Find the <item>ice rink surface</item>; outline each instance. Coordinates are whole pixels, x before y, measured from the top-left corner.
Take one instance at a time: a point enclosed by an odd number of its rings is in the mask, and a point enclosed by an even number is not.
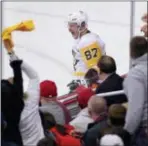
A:
[[[66,19],[68,14],[75,11],[82,10],[86,12],[89,17],[89,21],[88,25],[90,30],[100,35],[100,36],[106,45],[106,50],[107,54],[113,56],[117,63],[117,73],[122,74],[127,73],[129,68],[129,51],[130,27],[130,2],[3,2],[3,28],[10,26],[21,21],[31,19],[34,21],[36,29],[31,32],[17,32],[13,33],[13,36],[15,44],[15,50],[18,56],[31,65],[38,73],[41,81],[47,79],[55,81],[58,86],[59,95],[65,94],[69,89],[65,86],[73,79],[72,74],[73,69],[72,62],[72,55],[71,51],[73,42],[73,39],[67,28]],[[142,24],[141,20],[141,16],[147,11],[147,6],[146,2],[136,2],[135,13],[135,35],[143,35],[140,31],[140,27]],[[3,78],[6,78],[12,76],[12,72],[9,66],[8,55],[7,57],[6,51],[2,47],[3,55],[2,64]],[[25,84],[25,90],[27,86],[28,80],[26,76],[24,76]]]

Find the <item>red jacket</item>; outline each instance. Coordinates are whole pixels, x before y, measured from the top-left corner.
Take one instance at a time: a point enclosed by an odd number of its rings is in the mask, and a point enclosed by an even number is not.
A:
[[[56,138],[56,142],[58,145],[59,146],[81,146],[81,144],[80,140],[69,135],[70,131],[74,129],[72,126],[68,125],[65,126],[67,135],[63,135],[59,133],[55,127],[50,130],[55,136]]]

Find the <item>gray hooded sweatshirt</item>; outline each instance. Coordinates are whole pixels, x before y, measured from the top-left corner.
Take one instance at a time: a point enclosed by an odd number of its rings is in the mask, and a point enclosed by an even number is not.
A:
[[[124,128],[126,130],[130,133],[133,134],[139,127],[144,128],[145,131],[148,132],[148,90],[147,92],[148,88],[147,89],[148,82],[147,78],[148,74],[148,67],[147,69],[148,63],[148,55],[146,52],[146,54],[132,61],[132,67],[129,72],[128,75],[123,84],[125,93],[128,99],[128,109],[126,117],[126,122]]]

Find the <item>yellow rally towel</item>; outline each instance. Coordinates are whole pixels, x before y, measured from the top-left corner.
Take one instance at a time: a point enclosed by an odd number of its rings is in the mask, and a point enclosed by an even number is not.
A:
[[[6,49],[8,50],[6,51],[11,52],[13,48],[13,43],[12,39],[11,34],[13,31],[31,31],[35,29],[35,28],[34,24],[32,20],[29,20],[22,22],[18,24],[11,26],[5,29],[2,33],[2,39],[3,41],[7,41],[8,44],[9,42],[9,48]]]
[[[9,27],[5,29],[2,33],[2,38],[3,40],[8,39],[9,39],[10,35],[11,32],[16,31],[30,31],[34,30],[35,27],[33,21],[31,20],[27,20],[29,21],[25,21],[15,25]]]

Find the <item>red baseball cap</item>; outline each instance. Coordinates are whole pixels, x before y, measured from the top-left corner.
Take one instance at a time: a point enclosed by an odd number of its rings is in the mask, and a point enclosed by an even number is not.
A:
[[[43,97],[53,97],[57,96],[57,87],[55,83],[56,82],[54,82],[50,80],[44,80],[46,81],[42,81],[40,84],[40,96]]]
[[[77,88],[76,91],[78,95],[78,98],[77,99],[79,104],[81,108],[83,108],[87,107],[88,102],[92,95],[93,96],[95,94],[92,90],[91,88],[87,88],[83,86],[81,86]]]

